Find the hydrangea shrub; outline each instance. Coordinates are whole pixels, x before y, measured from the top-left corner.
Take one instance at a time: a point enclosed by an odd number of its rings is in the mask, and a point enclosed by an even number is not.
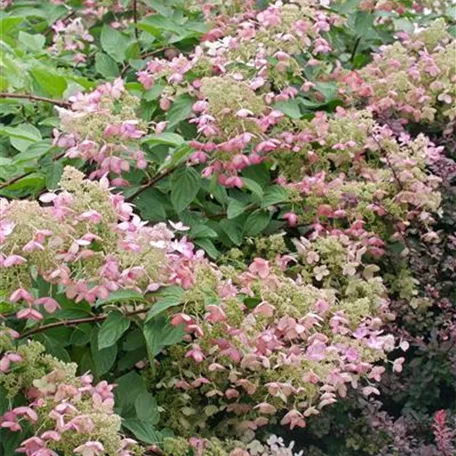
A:
[[[1,1],[0,160],[0,454],[36,456],[158,456],[451,455],[455,446],[454,370],[454,208],[455,34],[455,10],[451,2],[300,0],[270,2],[125,0],[51,0],[32,5],[19,1]]]

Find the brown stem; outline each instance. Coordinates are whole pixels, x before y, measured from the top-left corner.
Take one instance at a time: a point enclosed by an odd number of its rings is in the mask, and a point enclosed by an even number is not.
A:
[[[56,21],[56,22],[59,21],[64,22],[73,17],[76,13],[76,12],[77,11],[73,10],[66,15]],[[52,31],[53,30],[52,26],[53,26],[55,22],[54,23],[50,25],[44,33],[45,36],[49,35]]]
[[[133,0],[133,15],[134,27],[134,31],[136,39],[138,39],[138,32],[137,23],[138,19],[137,4],[137,0]]]
[[[7,98],[16,99],[25,99],[31,101],[38,101],[52,104],[58,106],[66,108],[70,107],[70,103],[68,101],[53,99],[45,97],[37,96],[29,94],[7,93],[0,93],[0,98],[7,99]]]
[[[30,171],[15,177],[5,182],[1,183],[0,184],[0,190],[9,186],[17,182],[33,173],[35,171]],[[57,155],[54,160],[58,160],[63,157],[65,154],[64,152],[62,153]]]
[[[136,197],[147,189],[152,187],[157,183],[166,177],[177,169],[177,167],[176,167],[168,169],[165,173],[159,174],[155,176],[149,181],[145,184],[143,185],[135,192],[126,199],[126,201],[130,202]]]
[[[41,332],[54,328],[64,326],[75,326],[79,324],[100,321],[104,321],[108,316],[108,314],[103,314],[90,317],[68,320],[62,320],[52,323],[47,324],[33,329],[21,335],[20,338],[22,339]],[[142,309],[138,310],[124,313],[123,315],[127,317],[145,313],[150,309]]]

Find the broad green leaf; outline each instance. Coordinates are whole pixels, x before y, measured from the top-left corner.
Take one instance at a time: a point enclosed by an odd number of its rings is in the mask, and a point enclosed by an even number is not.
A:
[[[337,84],[334,82],[317,82],[315,85],[315,89],[317,90],[325,96],[325,100],[328,101],[333,99],[337,97],[337,93],[338,89]]]
[[[167,202],[165,195],[164,195],[156,189],[148,189],[143,192],[135,199],[135,203],[141,214],[142,218],[151,221],[158,221],[165,220],[166,218],[165,202]]]
[[[119,76],[120,72],[117,64],[115,60],[108,55],[102,52],[98,52],[95,57],[95,68],[101,75],[107,79],[115,78]]]
[[[198,238],[194,240],[194,242],[197,246],[203,249],[212,259],[216,259],[220,256],[221,252],[216,248],[214,244],[210,239],[204,238]]]
[[[123,34],[117,30],[106,24],[105,24],[102,29],[100,37],[101,46],[104,51],[117,62],[121,62],[125,60],[126,56],[126,51],[129,45],[129,41],[127,37]]]
[[[152,394],[146,391],[145,391],[138,395],[135,401],[135,408],[138,419],[145,421],[153,425],[157,425],[160,417],[157,402]]]
[[[165,2],[158,0],[143,0],[146,4],[155,10],[156,12],[165,17],[169,17],[173,14],[173,9],[169,7],[164,5]]]
[[[159,315],[169,308],[177,306],[183,303],[183,290],[179,287],[170,287],[163,290],[161,294],[148,312],[146,322],[150,320]]]
[[[108,304],[118,303],[125,302],[142,302],[146,303],[148,302],[142,294],[136,291],[127,289],[122,289],[111,293],[107,299],[97,301],[97,306]]]
[[[47,67],[33,67],[30,71],[33,77],[42,90],[50,96],[58,98],[61,97],[67,88],[68,84],[65,78],[53,70]]]
[[[295,99],[290,99],[292,100],[283,101],[279,101],[274,104],[274,108],[278,109],[280,111],[287,116],[293,119],[300,119],[302,115],[300,110],[298,101]]]
[[[21,44],[32,51],[38,52],[42,50],[45,44],[46,39],[44,35],[38,34],[31,34],[21,31],[19,33],[18,39]]]
[[[46,185],[47,189],[52,190],[57,188],[62,176],[64,167],[61,162],[57,161],[52,161],[52,158],[50,161],[44,168],[46,180]]]
[[[261,204],[261,207],[264,208],[280,203],[287,201],[289,197],[287,190],[280,186],[274,185],[274,186],[267,188],[265,192],[264,197]]]
[[[119,312],[111,312],[108,317],[103,323],[99,331],[98,336],[98,347],[100,350],[111,346],[115,344],[122,336],[126,332],[130,326],[130,320]]]
[[[234,199],[230,199],[229,202],[227,211],[227,215],[228,219],[232,219],[235,218],[241,214],[244,213],[248,205],[247,203]]]
[[[147,444],[160,444],[163,438],[161,434],[150,422],[141,420],[137,418],[130,418],[123,421],[123,426],[133,433],[134,436],[140,441]]]
[[[258,183],[251,179],[247,178],[243,178],[242,180],[244,184],[244,186],[257,196],[262,199],[264,193],[262,188]]]
[[[258,210],[249,215],[246,221],[244,229],[246,234],[253,236],[257,235],[266,228],[269,223],[271,219],[271,213],[268,211],[264,211]]]
[[[189,237],[193,239],[202,238],[215,238],[217,237],[217,233],[212,229],[205,225],[200,224],[192,227],[189,233]]]
[[[192,111],[192,107],[194,103],[194,99],[187,95],[183,94],[176,98],[172,105],[167,114],[167,118],[169,122],[167,127],[170,129],[174,128],[177,124],[184,120],[190,115]]]
[[[18,25],[22,23],[24,19],[21,17],[10,16],[8,17],[3,17],[0,21],[0,38],[6,35],[9,31],[17,29]]]
[[[24,152],[30,145],[39,141],[42,139],[40,131],[37,128],[30,124],[22,124],[16,127],[0,127],[0,135],[8,136],[13,147],[22,152]]]
[[[172,176],[171,181],[171,201],[176,212],[179,213],[185,209],[194,199],[199,191],[201,178],[197,171],[190,167],[186,167],[176,171]]]
[[[185,141],[183,137],[175,133],[166,132],[160,134],[154,135],[150,135],[143,138],[141,142],[149,144],[163,144],[173,146],[179,146],[185,143]]]
[[[225,233],[226,233],[231,241],[236,245],[241,245],[242,241],[244,230],[243,222],[238,219],[233,219],[229,220],[224,218],[220,223],[220,225]]]
[[[92,330],[91,339],[91,352],[96,374],[100,376],[108,372],[113,366],[117,356],[117,345],[115,344],[109,347],[103,349],[99,349],[98,344],[98,330]]]
[[[184,325],[172,326],[166,318],[162,317],[156,317],[146,322],[143,328],[144,336],[146,340],[149,354],[153,358],[165,347],[182,341],[186,333],[185,332]]]

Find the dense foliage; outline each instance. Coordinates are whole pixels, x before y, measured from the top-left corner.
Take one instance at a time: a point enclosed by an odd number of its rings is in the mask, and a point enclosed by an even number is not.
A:
[[[363,0],[220,1],[216,0],[2,0],[0,9],[0,454],[36,456],[140,456],[453,456],[456,451],[456,238],[455,152],[456,98],[456,8],[451,1]]]

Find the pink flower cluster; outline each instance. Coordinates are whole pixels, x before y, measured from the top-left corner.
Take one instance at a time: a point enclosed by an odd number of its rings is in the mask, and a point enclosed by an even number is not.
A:
[[[381,118],[396,118],[403,124],[410,122],[442,122],[446,128],[453,126],[456,116],[456,71],[453,64],[456,57],[456,43],[449,33],[444,20],[437,20],[418,33],[412,34],[398,33],[400,40],[381,48],[374,56],[373,62],[360,70],[343,75],[344,84],[342,90],[355,100],[363,100],[373,112]],[[450,126],[446,125],[450,120]]]
[[[39,343],[19,346],[17,353],[5,352],[0,362],[5,367],[4,360],[13,361],[14,355],[14,367],[1,370],[0,382],[8,390],[11,380],[15,376],[20,379],[21,392],[30,402],[26,405],[15,407],[0,416],[0,428],[7,429],[12,432],[23,433],[25,424],[34,431],[34,435],[24,440],[16,451],[27,456],[56,456],[63,451],[67,451],[84,456],[96,456],[108,454],[123,456],[133,456],[131,450],[137,443],[130,439],[121,439],[119,435],[120,425],[120,417],[114,414],[113,408],[114,404],[113,386],[104,381],[94,385],[92,376],[87,374],[80,377],[75,376],[76,366],[71,364],[65,364],[43,353],[44,349]],[[12,339],[6,343],[8,337],[18,337],[18,333],[1,327],[2,349],[7,345],[13,346]],[[17,394],[18,390],[10,393]]]
[[[146,126],[137,116],[137,110],[140,100],[126,92],[122,78],[110,83],[102,84],[94,91],[87,94],[80,93],[74,96],[70,97],[71,109],[58,108],[61,123],[60,127],[63,132],[55,131],[55,144],[66,149],[66,156],[73,158],[81,158],[96,165],[96,169],[90,173],[90,179],[96,179],[111,173],[119,176],[112,181],[113,185],[127,185],[126,181],[120,177],[122,173],[129,171],[132,163],[139,169],[143,169],[147,167],[145,155],[139,148],[138,140],[145,134]]]
[[[44,311],[51,314],[61,307],[53,295],[38,297],[33,284],[33,275],[38,275],[50,285],[50,293],[58,287],[62,287],[67,297],[78,302],[83,300],[91,304],[106,298],[116,290],[129,289],[144,293],[155,291],[163,285],[176,284],[188,289],[193,283],[190,264],[201,256],[185,238],[174,240],[174,234],[163,223],[149,228],[137,217],[121,195],[110,193],[107,179],[102,179],[98,182],[84,181],[83,174],[72,168],[66,168],[62,180],[62,192],[42,195],[41,201],[49,205],[41,207],[35,203],[2,200],[0,215],[0,285],[16,309],[18,319],[42,320]],[[14,362],[13,358],[7,358],[2,363]]]

